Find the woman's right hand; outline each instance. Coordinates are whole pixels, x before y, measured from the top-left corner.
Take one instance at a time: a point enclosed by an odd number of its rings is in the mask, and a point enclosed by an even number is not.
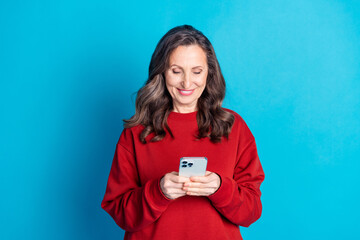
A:
[[[163,193],[167,198],[171,199],[175,199],[186,195],[186,191],[183,190],[184,183],[190,181],[188,177],[183,177],[178,175],[178,172],[172,172],[165,174],[162,178],[160,182],[160,187]]]

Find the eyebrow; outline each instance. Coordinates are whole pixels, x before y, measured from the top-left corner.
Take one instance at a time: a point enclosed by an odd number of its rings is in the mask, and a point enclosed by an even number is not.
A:
[[[169,67],[176,66],[180,68],[183,69],[182,67],[176,64],[173,64]],[[203,66],[199,65],[200,66],[196,66],[191,69],[199,68],[199,67],[203,68]]]

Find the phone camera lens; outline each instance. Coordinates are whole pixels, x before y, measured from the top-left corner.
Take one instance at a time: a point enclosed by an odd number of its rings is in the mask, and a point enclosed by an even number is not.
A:
[[[182,168],[186,168],[188,166],[186,165],[182,165]]]
[[[193,164],[194,163],[188,163],[188,165],[190,168]]]

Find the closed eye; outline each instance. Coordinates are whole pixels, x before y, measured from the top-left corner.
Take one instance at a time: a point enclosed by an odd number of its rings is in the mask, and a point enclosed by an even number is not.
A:
[[[180,72],[173,71],[174,74],[179,74]]]
[[[198,72],[194,72],[194,74],[200,74],[201,72],[202,71]]]

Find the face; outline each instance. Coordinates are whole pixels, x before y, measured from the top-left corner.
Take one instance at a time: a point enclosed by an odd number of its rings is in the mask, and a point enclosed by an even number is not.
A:
[[[179,46],[171,53],[169,61],[169,67],[165,72],[166,86],[173,100],[174,110],[175,112],[186,113],[197,111],[197,102],[205,88],[208,72],[208,68],[206,54],[200,46],[196,45],[190,45],[188,46]]]

